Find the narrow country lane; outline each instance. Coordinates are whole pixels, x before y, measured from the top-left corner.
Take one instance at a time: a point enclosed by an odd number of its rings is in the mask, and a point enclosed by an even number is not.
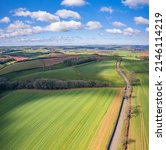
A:
[[[120,67],[120,63],[122,63],[118,61],[116,65],[117,70],[120,75],[121,75],[124,80],[126,85],[124,95],[125,96],[121,98],[123,98],[121,109],[116,123],[113,133],[113,134],[110,140],[108,148],[110,150],[117,150],[118,146],[119,138],[120,138],[123,126],[123,124],[127,114],[126,114],[128,102],[129,99],[131,94],[131,90],[132,88],[128,79],[124,73],[123,72],[121,68]]]

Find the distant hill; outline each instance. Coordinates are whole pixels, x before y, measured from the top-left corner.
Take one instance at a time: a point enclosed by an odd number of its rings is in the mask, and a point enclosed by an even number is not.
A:
[[[0,47],[0,52],[13,50],[30,49],[34,50],[37,49],[54,50],[125,50],[140,51],[144,51],[149,49],[149,46],[147,45],[82,45],[78,46],[14,46],[4,47]]]

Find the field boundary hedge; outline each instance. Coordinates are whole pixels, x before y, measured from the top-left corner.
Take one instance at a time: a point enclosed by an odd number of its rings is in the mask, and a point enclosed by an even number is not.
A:
[[[45,78],[37,79],[33,79],[22,81],[11,81],[4,78],[0,78],[0,90],[6,91],[7,90],[24,89],[46,89],[50,90],[57,89],[65,89],[80,88],[97,87],[109,87],[112,85],[109,83],[96,81],[92,81],[76,80],[66,80],[48,79],[43,79]]]

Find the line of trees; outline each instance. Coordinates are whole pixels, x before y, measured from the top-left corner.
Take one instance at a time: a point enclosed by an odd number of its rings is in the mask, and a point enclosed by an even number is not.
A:
[[[109,83],[96,81],[92,81],[76,80],[71,80],[65,81],[65,80],[47,79],[32,79],[24,81],[10,81],[4,78],[0,78],[0,90],[6,90],[23,89],[63,89],[80,88],[97,87],[108,87],[112,85]]]
[[[64,63],[69,66],[77,65],[90,62],[95,61],[98,59],[95,57],[88,57],[86,58],[75,58],[64,60]]]

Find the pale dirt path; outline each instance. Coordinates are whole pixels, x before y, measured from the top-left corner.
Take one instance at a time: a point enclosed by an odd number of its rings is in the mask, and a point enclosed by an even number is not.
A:
[[[122,130],[124,121],[126,117],[127,114],[126,113],[127,108],[128,104],[128,96],[130,95],[131,91],[131,86],[129,81],[125,74],[123,73],[120,67],[120,62],[117,62],[117,65],[116,65],[118,73],[121,75],[124,80],[126,84],[126,87],[123,101],[122,108],[120,112],[119,118],[118,118],[116,127],[115,128],[115,133],[114,131],[113,136],[111,140],[110,141],[108,149],[111,150],[117,150],[118,146],[118,142],[121,135]]]

